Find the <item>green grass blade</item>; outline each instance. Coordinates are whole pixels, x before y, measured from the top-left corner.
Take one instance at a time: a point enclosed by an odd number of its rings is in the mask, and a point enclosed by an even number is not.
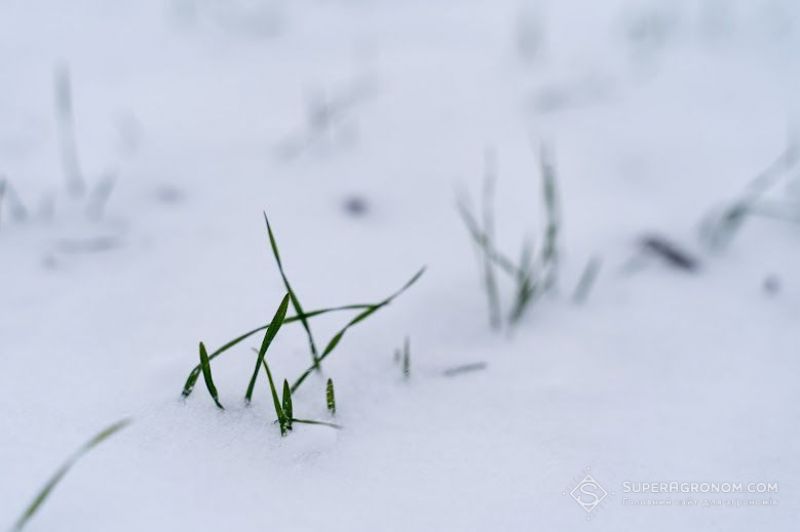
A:
[[[352,327],[365,319],[382,308],[389,305],[394,299],[407,290],[423,275],[426,267],[422,267],[408,282],[406,282],[401,288],[379,303],[368,308],[360,313],[352,319],[339,331],[335,334],[319,357],[319,362],[322,362],[325,358],[331,354],[347,331]],[[305,380],[311,372],[315,370],[315,366],[311,366],[298,377],[291,387],[292,392],[296,391]]]
[[[334,385],[332,379],[328,378],[326,385],[326,404],[327,408],[332,415],[336,415],[336,407]]]
[[[62,161],[67,190],[75,198],[83,195],[86,187],[79,161],[75,131],[71,82],[69,72],[66,66],[61,66],[56,70],[54,82],[56,109],[56,121],[58,128]]]
[[[486,155],[486,166],[482,199],[483,234],[485,239],[485,245],[483,256],[484,282],[486,290],[489,309],[490,326],[495,329],[501,327],[501,307],[500,296],[494,261],[489,250],[494,248],[494,209],[493,205],[496,174],[493,154],[489,150]]]
[[[271,343],[282,326],[288,308],[289,300],[289,294],[285,294],[275,314],[268,327],[261,345],[254,370],[245,395],[245,400],[250,403],[259,371],[267,351]]]
[[[14,531],[20,531],[35,514],[50,495],[53,490],[76,462],[85,454],[111,436],[131,423],[131,419],[124,419],[109,426],[93,437],[79,448],[56,472],[48,481],[35,497],[15,523],[12,529]]]
[[[453,377],[472,372],[484,370],[487,366],[486,362],[476,362],[474,363],[465,364],[448,368],[443,371],[442,375],[446,377]]]
[[[286,416],[281,405],[271,372],[266,360],[263,360],[263,366],[267,374],[269,387],[270,387],[271,394],[276,415],[282,436],[286,435],[287,427],[287,421]]]
[[[542,254],[542,264],[546,269],[546,276],[544,280],[544,289],[549,290],[555,287],[557,281],[559,257],[558,252],[558,239],[560,223],[556,182],[556,172],[549,153],[543,146],[541,152],[541,170],[546,219],[545,238]]]
[[[575,289],[572,300],[576,304],[581,304],[587,299],[588,295],[592,288],[599,272],[601,266],[601,262],[598,258],[594,257],[590,259],[585,268]]]
[[[520,275],[519,269],[512,260],[489,245],[488,239],[484,233],[480,228],[475,218],[463,201],[457,202],[457,209],[465,225],[470,236],[481,254],[489,257],[491,261],[509,276],[515,277]]]
[[[219,400],[217,388],[214,384],[208,356],[204,343],[200,341],[199,348],[200,363],[205,383],[208,390],[217,407],[224,410],[224,408]]]
[[[517,324],[532,303],[535,302],[542,293],[542,285],[531,277],[534,273],[530,272],[527,276],[519,280],[515,297],[509,316],[509,324],[513,326]]]
[[[325,426],[338,430],[342,430],[344,428],[340,425],[332,423],[314,420],[299,419],[295,418],[295,419],[291,420],[296,423]]]
[[[310,326],[299,300],[291,286],[284,270],[276,240],[266,213],[264,211],[264,217],[268,231],[268,235],[272,251],[285,287],[290,297],[292,305],[299,318],[306,333],[313,362],[316,368],[319,369],[318,355],[316,346]]]
[[[253,329],[231,340],[213,352],[209,354],[209,360],[212,360],[234,346],[259,332],[266,330],[270,324],[267,324]],[[375,304],[354,304],[315,310],[305,313],[304,318],[310,318],[329,313],[334,312],[353,310],[361,310],[373,307]],[[201,367],[199,363],[191,371],[184,385],[182,392],[182,397],[187,397],[191,394],[196,383],[201,373]],[[300,321],[300,316],[292,316],[284,319],[284,324],[296,322]]]
[[[291,431],[291,425],[293,418],[293,411],[292,398],[291,391],[289,385],[288,380],[284,379],[283,386],[283,402],[282,407],[283,413],[287,422],[287,428]]]

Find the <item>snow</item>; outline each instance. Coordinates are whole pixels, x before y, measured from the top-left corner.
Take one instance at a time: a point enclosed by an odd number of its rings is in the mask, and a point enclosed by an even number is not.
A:
[[[698,223],[714,208],[737,197],[751,179],[783,151],[797,118],[800,74],[793,52],[800,43],[799,8],[789,0],[748,2],[548,1],[274,1],[152,0],[136,2],[13,0],[0,5],[0,169],[33,215],[26,223],[13,220],[4,200],[0,217],[0,384],[5,406],[0,425],[0,524],[10,526],[60,463],[101,428],[129,415],[135,422],[83,457],[29,523],[29,530],[689,530],[792,530],[799,514],[796,445],[800,423],[796,321],[800,313],[798,226],[773,220],[749,220],[726,249],[712,254],[698,241]],[[288,274],[306,309],[381,300],[427,264],[424,278],[391,305],[349,332],[323,367],[336,383],[339,430],[305,425],[280,438],[264,377],[249,408],[242,402],[258,337],[213,362],[224,413],[217,410],[201,382],[185,403],[179,393],[203,340],[211,349],[270,319],[284,292],[268,247],[261,210],[270,214]],[[498,244],[514,256],[524,235],[541,235],[538,143],[553,146],[563,212],[562,268],[559,292],[536,303],[514,332],[492,333],[473,249],[454,207],[457,189],[479,192],[487,147],[498,155]],[[65,192],[53,100],[53,72],[65,64],[70,70],[80,163],[90,184],[112,171],[118,179],[101,221],[86,221],[85,205]],[[779,504],[761,507],[634,507],[625,504],[624,482],[778,482],[778,494],[696,495],[702,499],[776,499]],[[652,232],[664,235],[701,259],[700,271],[688,274],[653,260],[638,264],[637,239]],[[310,361],[301,327],[286,326],[270,351],[270,365],[279,379],[296,377]],[[308,146],[286,152],[287,144],[307,136],[313,102],[338,101],[355,98]],[[313,375],[294,399],[300,417],[326,420],[324,380]],[[590,514],[568,496],[587,470],[610,495]],[[588,259],[600,256],[603,268],[586,302],[576,307],[569,297]],[[311,322],[318,344],[324,344],[347,319],[338,313]],[[412,376],[406,381],[391,356],[410,336]],[[77,252],[64,244],[100,238],[113,243],[110,249]],[[487,369],[446,378],[445,369],[480,361]],[[353,196],[364,199],[366,212],[354,217],[343,207]],[[776,294],[762,289],[768,275],[780,280]],[[650,32],[632,42],[643,19]]]

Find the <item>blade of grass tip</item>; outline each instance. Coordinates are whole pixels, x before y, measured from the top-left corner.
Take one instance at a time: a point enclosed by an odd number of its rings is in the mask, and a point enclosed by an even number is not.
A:
[[[403,364],[402,369],[404,378],[407,379],[410,377],[410,341],[407,336],[404,341],[403,356]]]
[[[287,431],[287,420],[286,415],[281,405],[271,372],[266,360],[263,360],[263,367],[267,374],[268,380],[274,407],[279,426],[280,428],[281,436],[285,436]]]
[[[206,349],[202,341],[199,343],[199,350],[200,362],[205,383],[210,395],[218,408],[224,410],[224,408],[219,400],[218,392],[214,383],[210,366],[209,359]]]
[[[326,385],[326,404],[327,408],[333,417],[336,413],[336,409],[335,394],[334,385],[332,379],[328,378]]]
[[[100,432],[93,437],[68,458],[38,493],[17,520],[12,529],[14,531],[20,531],[35,514],[48,497],[53,490],[76,462],[85,454],[111,436],[125,427],[130,424],[132,420],[126,418],[111,425]]]
[[[319,357],[319,362],[322,362],[336,347],[346,332],[352,327],[365,319],[382,308],[389,305],[392,301],[415,284],[424,273],[427,268],[423,267],[408,281],[398,290],[382,301],[364,310],[353,318],[341,329],[332,337]],[[296,391],[314,369],[313,366],[306,370],[296,379],[291,388],[292,392]]]
[[[282,409],[285,417],[287,421],[287,427],[290,431],[292,428],[291,424],[293,419],[293,409],[291,391],[289,385],[288,380],[284,379],[283,386],[283,400]]]
[[[267,329],[270,323],[253,329],[231,340],[213,352],[209,354],[209,360],[212,360],[223,353],[251,336]],[[375,306],[372,304],[354,304],[311,311],[305,314],[306,319],[331,312],[345,311],[350,310],[361,310]],[[191,371],[183,387],[182,394],[184,398],[190,395],[201,373],[201,367],[199,363]],[[284,324],[294,322],[300,321],[300,316],[292,316],[284,319]]]
[[[340,425],[332,423],[314,420],[299,419],[295,418],[295,419],[291,420],[296,423],[325,426],[338,430],[342,430],[344,428]]]
[[[268,327],[258,353],[256,364],[245,394],[245,400],[248,404],[251,401],[259,371],[267,351],[271,343],[282,326],[288,308],[289,300],[289,294],[285,294],[275,314]]]
[[[588,262],[580,278],[573,295],[573,303],[578,304],[582,304],[586,299],[593,286],[601,266],[601,261],[596,257],[592,257]]]
[[[299,300],[291,286],[284,270],[280,256],[278,246],[268,218],[266,212],[264,212],[264,217],[267,228],[271,248],[285,287],[290,297],[292,305],[299,318],[304,329],[309,343],[309,348],[315,368],[319,371],[318,353],[311,329]]]

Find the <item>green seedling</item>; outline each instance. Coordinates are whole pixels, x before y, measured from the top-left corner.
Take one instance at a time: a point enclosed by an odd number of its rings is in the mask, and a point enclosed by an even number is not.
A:
[[[332,379],[328,378],[326,385],[326,405],[328,410],[332,416],[336,414],[336,406],[334,385]]]
[[[218,392],[213,380],[209,359],[205,346],[201,341],[199,347],[200,364],[202,369],[202,372],[206,386],[210,395],[218,408],[224,410],[223,405],[219,402]]]
[[[271,322],[251,330],[231,340],[213,352],[209,354],[209,361],[214,359],[235,346],[254,335],[269,328],[271,324]],[[356,305],[348,305],[311,311],[304,315],[305,318],[311,318],[333,312],[347,311],[352,310],[361,310],[370,308],[373,304],[360,304]],[[185,382],[182,392],[183,398],[187,397],[191,394],[198,379],[201,373],[201,367],[198,363],[191,371]],[[300,322],[300,316],[292,316],[284,319],[283,324]]]
[[[522,317],[528,308],[543,294],[556,288],[559,268],[559,249],[560,219],[555,170],[548,152],[542,148],[541,156],[542,194],[545,213],[545,228],[542,248],[537,256],[530,240],[524,240],[519,261],[515,262],[497,249],[494,239],[494,219],[492,203],[495,178],[493,172],[488,172],[485,180],[483,196],[483,224],[479,223],[469,206],[469,202],[463,198],[457,202],[457,209],[481,257],[483,282],[486,291],[489,305],[490,325],[494,328],[498,328],[498,318],[500,302],[496,280],[496,272],[503,272],[514,284],[514,297],[507,315],[507,321],[510,326],[515,325]]]
[[[276,415],[281,434],[281,436],[285,436],[291,428],[291,423],[288,418],[279,398],[269,366],[266,361],[262,359],[261,364],[263,366],[266,373]]]
[[[292,422],[294,418],[293,413],[292,395],[288,381],[284,378],[283,387],[282,408],[286,421],[288,430],[292,430]]]

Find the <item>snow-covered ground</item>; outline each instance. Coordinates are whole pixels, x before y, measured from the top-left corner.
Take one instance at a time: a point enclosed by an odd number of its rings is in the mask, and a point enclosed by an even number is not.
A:
[[[26,526],[31,530],[574,530],[795,530],[800,512],[798,441],[800,434],[800,230],[793,222],[750,218],[726,248],[711,253],[698,239],[698,225],[715,208],[732,200],[788,146],[800,109],[800,7],[793,1],[387,1],[150,0],[137,2],[8,0],[0,4],[0,171],[9,185],[0,207],[0,526],[10,526],[65,458],[100,429],[126,416],[134,422],[81,459]],[[381,300],[426,264],[425,276],[392,304],[349,331],[323,368],[336,384],[338,430],[302,425],[281,439],[264,376],[249,407],[242,404],[259,336],[212,363],[225,412],[217,410],[201,381],[186,402],[179,393],[202,340],[211,348],[269,320],[285,291],[268,247],[262,210],[273,223],[286,270],[306,309]],[[480,191],[487,148],[497,156],[497,243],[515,257],[523,234],[542,237],[538,146],[544,141],[553,151],[562,208],[560,281],[556,291],[536,303],[513,331],[491,332],[474,249],[454,206],[458,190]],[[68,71],[81,169],[90,186],[113,174],[115,186],[101,216],[86,217],[87,204],[66,192],[52,79]],[[310,361],[302,328],[286,325],[269,351],[271,370],[280,380],[297,376]],[[644,234],[661,234],[701,260],[692,274],[642,256],[637,242]],[[298,417],[326,420],[324,379],[314,374],[293,399]],[[574,305],[570,296],[589,258],[600,257],[603,267],[585,303]],[[322,345],[347,319],[333,314],[312,321],[317,342]],[[743,493],[682,493],[692,483],[741,483]],[[799,199],[790,174],[770,193],[789,206]],[[410,379],[392,359],[407,335],[411,345]],[[662,482],[678,482],[678,492],[646,494],[626,492]],[[447,378],[446,368],[480,362],[486,369]],[[28,209],[27,220],[15,220],[12,194]],[[355,197],[365,209],[355,215],[346,208]]]

